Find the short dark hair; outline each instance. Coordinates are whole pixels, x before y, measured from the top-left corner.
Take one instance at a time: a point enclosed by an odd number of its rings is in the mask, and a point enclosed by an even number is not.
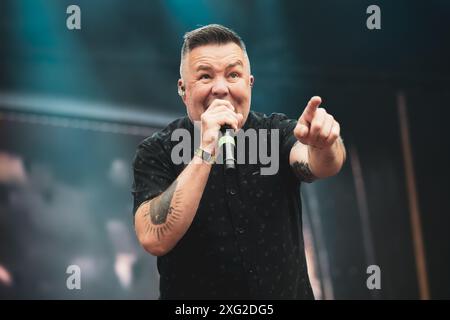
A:
[[[244,43],[238,34],[234,31],[224,26],[217,24],[210,24],[205,26],[204,26],[188,32],[184,36],[184,40],[181,51],[181,59],[183,59],[186,54],[195,48],[201,46],[211,44],[216,44],[220,45],[229,43],[231,42],[236,44],[246,53],[246,48]]]

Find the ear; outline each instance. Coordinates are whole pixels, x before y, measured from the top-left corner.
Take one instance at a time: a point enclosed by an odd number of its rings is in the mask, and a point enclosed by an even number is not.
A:
[[[250,87],[253,87],[255,79],[253,75],[250,75]]]
[[[182,79],[178,79],[178,85],[177,83],[178,89],[178,93],[181,98],[182,98],[183,102],[185,101],[185,87]]]

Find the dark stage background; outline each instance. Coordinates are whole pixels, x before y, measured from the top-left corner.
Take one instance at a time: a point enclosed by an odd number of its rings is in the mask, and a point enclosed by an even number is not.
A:
[[[158,276],[154,258],[141,249],[135,237],[132,220],[131,163],[137,144],[153,132],[186,112],[176,90],[183,33],[200,25],[221,23],[237,31],[246,43],[255,80],[251,109],[267,113],[281,112],[297,119],[311,95],[321,95],[326,109],[340,122],[349,160],[339,175],[302,187],[305,229],[310,267],[316,297],[322,299],[419,299],[425,293],[418,283],[417,261],[425,261],[430,299],[450,299],[450,234],[448,112],[450,97],[450,1],[278,1],[272,0],[232,1],[117,1],[4,0],[0,2],[0,298],[127,299],[154,299],[158,297]],[[414,249],[410,199],[417,200],[425,258],[416,257]],[[68,30],[66,8],[73,3],[81,8],[81,30]],[[368,30],[366,8],[373,3],[381,8],[381,30]],[[381,268],[381,290],[368,290],[366,268],[373,263]],[[67,267],[74,264],[81,267],[81,290],[67,290]],[[408,189],[405,159],[412,160],[417,197]],[[410,156],[403,151],[401,123],[406,123],[412,152]]]

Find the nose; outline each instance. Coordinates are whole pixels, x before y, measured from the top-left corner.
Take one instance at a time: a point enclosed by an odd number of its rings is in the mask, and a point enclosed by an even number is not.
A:
[[[226,80],[222,78],[219,78],[214,81],[214,82],[211,90],[214,97],[221,99],[225,97],[229,94],[229,89]]]

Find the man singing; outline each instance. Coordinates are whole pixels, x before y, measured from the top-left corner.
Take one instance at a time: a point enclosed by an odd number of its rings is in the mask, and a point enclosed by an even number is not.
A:
[[[308,276],[303,242],[300,192],[300,184],[338,174],[346,158],[338,122],[321,107],[321,97],[312,97],[297,120],[291,120],[279,112],[268,116],[250,110],[252,88],[254,81],[244,43],[235,32],[221,25],[208,25],[189,32],[185,35],[181,52],[180,75],[178,82],[178,92],[186,106],[187,116],[177,120],[145,140],[139,145],[134,161],[134,181],[133,185],[135,230],[140,243],[150,253],[156,256],[160,278],[160,299],[314,299]],[[237,163],[234,170],[224,170],[224,165],[216,163],[220,131],[225,125],[239,132],[250,130],[277,130],[277,143],[280,148],[269,147],[279,159],[279,168],[275,174],[261,175],[262,161]],[[172,158],[172,150],[177,142],[171,140],[172,132],[180,127],[192,133],[200,132],[199,146],[192,145],[189,164],[175,164]],[[245,154],[245,160],[251,158],[251,154]],[[250,153],[248,144],[244,151]],[[266,142],[274,141],[268,137]]]

